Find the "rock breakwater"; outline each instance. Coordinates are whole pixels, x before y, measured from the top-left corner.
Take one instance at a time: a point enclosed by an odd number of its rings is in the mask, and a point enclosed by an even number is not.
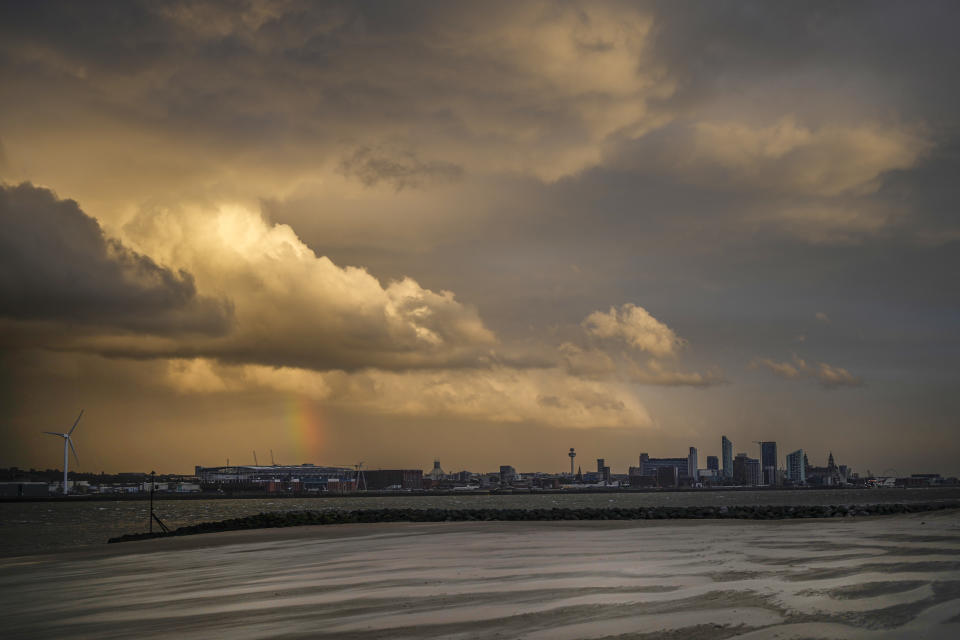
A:
[[[509,509],[486,508],[472,509],[406,509],[386,508],[380,509],[267,512],[239,518],[207,522],[181,527],[169,532],[140,533],[128,534],[109,539],[109,543],[198,534],[242,530],[313,525],[331,525],[352,523],[518,521],[719,519],[777,520],[782,519],[856,517],[916,513],[954,508],[960,508],[960,500],[883,504],[818,505],[758,505],[678,507]]]

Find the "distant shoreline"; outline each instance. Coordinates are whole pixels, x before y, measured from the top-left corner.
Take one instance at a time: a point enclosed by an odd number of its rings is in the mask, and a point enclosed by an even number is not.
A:
[[[332,493],[204,492],[183,493],[155,492],[153,500],[225,500],[248,499],[296,499],[383,498],[421,496],[504,496],[610,494],[661,494],[668,493],[705,494],[723,492],[795,492],[802,493],[816,491],[834,492],[851,491],[870,491],[875,489],[863,487],[763,487],[720,486],[707,488],[608,488],[594,487],[579,489],[495,490],[456,491],[452,490],[371,491],[344,493]],[[149,492],[102,494],[76,494],[65,496],[0,496],[0,503],[53,502],[141,501],[150,499]],[[932,486],[928,487],[882,487],[875,490],[938,491],[960,488],[955,486]]]

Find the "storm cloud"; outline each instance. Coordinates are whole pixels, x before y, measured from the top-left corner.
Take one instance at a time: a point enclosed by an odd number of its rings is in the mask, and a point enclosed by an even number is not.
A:
[[[112,332],[168,336],[193,334],[219,335],[228,332],[232,319],[232,306],[225,300],[198,295],[193,276],[185,270],[171,270],[132,250],[117,239],[106,236],[96,220],[85,214],[73,200],[60,200],[51,190],[24,183],[17,186],[0,186],[0,222],[4,230],[0,237],[0,317],[15,321],[40,321],[62,326],[86,326]]]

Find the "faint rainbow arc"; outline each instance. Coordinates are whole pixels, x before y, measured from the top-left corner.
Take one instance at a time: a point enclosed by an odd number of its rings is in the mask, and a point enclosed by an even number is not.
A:
[[[284,420],[293,449],[300,459],[293,462],[297,464],[302,462],[323,463],[320,459],[324,451],[326,428],[326,423],[321,409],[314,400],[306,396],[296,395],[288,398],[285,407],[285,416]]]

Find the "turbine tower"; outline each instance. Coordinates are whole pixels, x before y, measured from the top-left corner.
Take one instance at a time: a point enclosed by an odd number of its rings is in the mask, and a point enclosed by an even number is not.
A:
[[[360,483],[362,480],[364,487],[364,491],[368,490],[367,489],[367,485],[365,477],[363,473],[362,468],[364,464],[364,460],[355,465],[356,473],[356,490],[360,492]]]
[[[63,481],[63,495],[67,495],[68,491],[68,449],[73,452],[75,458],[78,464],[79,460],[73,444],[71,436],[78,424],[83,414],[82,409],[70,430],[66,433],[61,433],[44,431],[43,433],[64,438],[64,457],[63,472],[64,476]]]

